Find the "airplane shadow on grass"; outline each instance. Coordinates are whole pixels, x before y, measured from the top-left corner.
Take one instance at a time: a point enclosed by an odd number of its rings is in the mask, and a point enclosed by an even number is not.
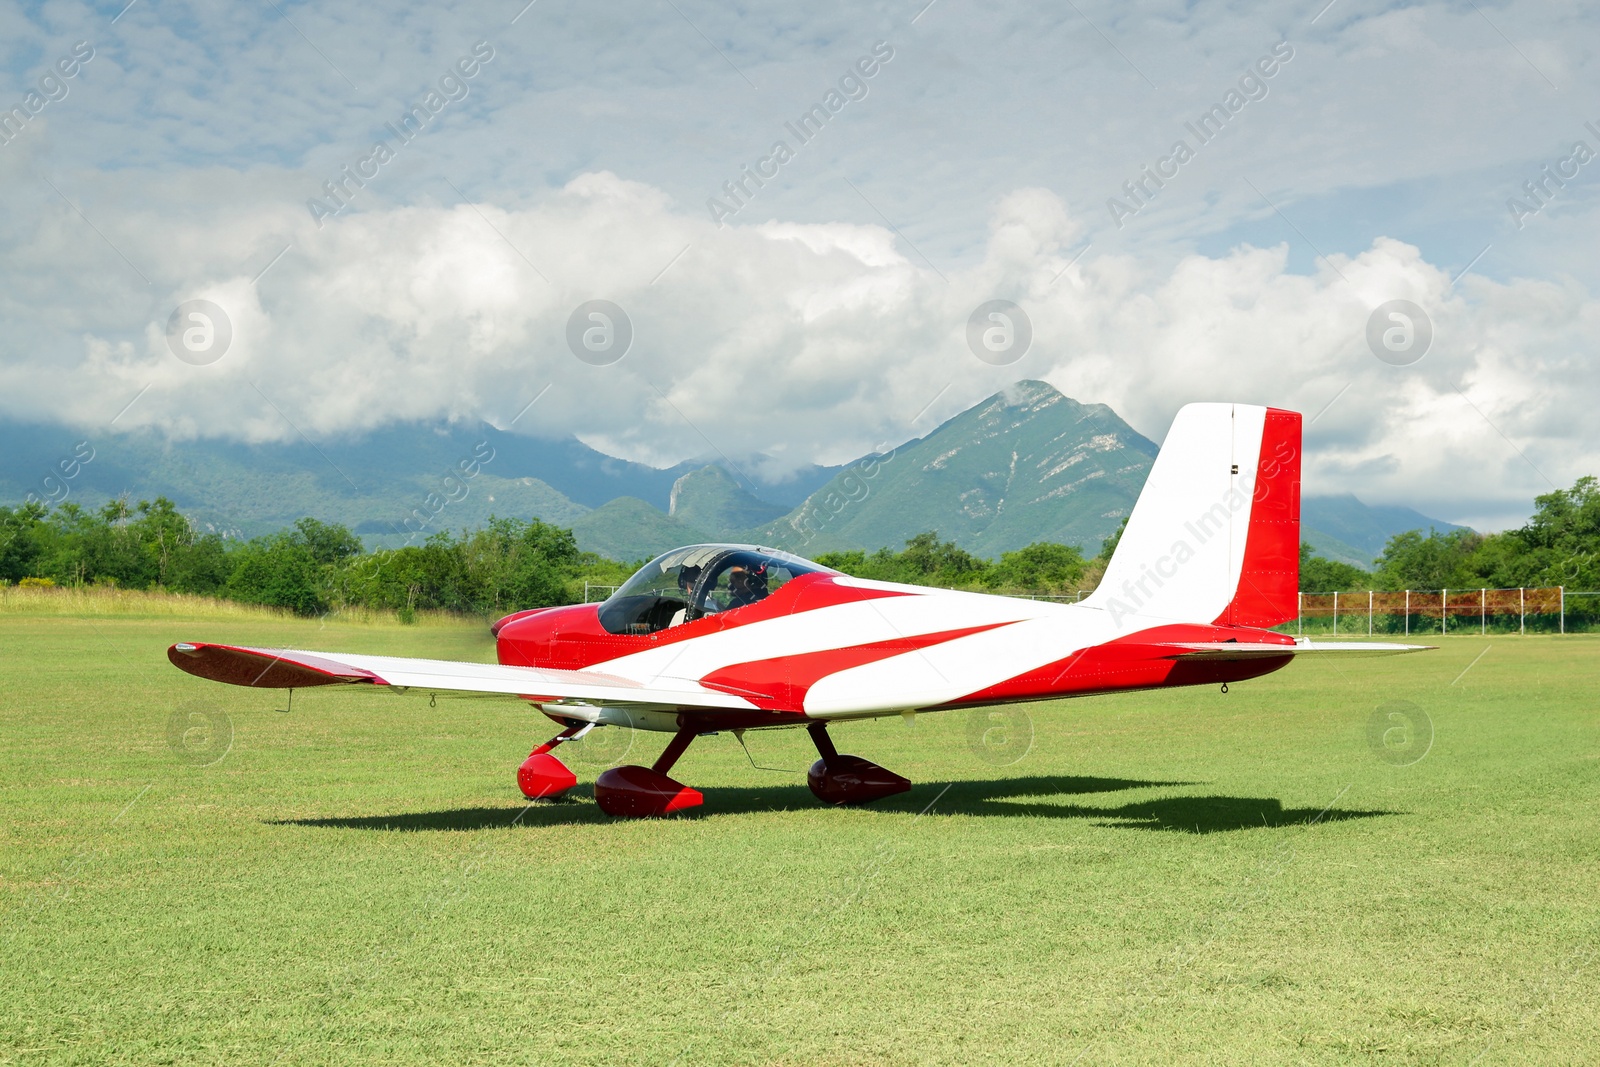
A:
[[[1097,826],[1200,834],[1312,824],[1389,815],[1388,811],[1364,811],[1335,808],[1287,808],[1275,797],[1171,796],[1119,805],[1088,805],[1058,802],[1055,798],[1138,789],[1190,786],[1198,783],[1059,776],[1019,778],[957,781],[947,789],[936,783],[919,784],[909,792],[857,809],[884,814],[998,816],[1085,819]],[[407,831],[461,831],[500,827],[612,822],[592,803],[592,793],[582,788],[550,801],[386,815],[273,820],[273,824],[345,829]],[[704,790],[706,806],[673,818],[705,818],[717,815],[826,809],[804,785],[776,785],[762,788],[712,788]]]

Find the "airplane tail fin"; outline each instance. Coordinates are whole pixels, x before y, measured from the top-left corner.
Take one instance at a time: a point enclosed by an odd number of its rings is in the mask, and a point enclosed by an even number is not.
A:
[[[1097,591],[1084,603],[1107,610],[1120,628],[1133,629],[1170,622],[1269,627],[1297,617],[1300,530],[1301,415],[1296,412],[1243,404],[1195,403],[1179,410]]]

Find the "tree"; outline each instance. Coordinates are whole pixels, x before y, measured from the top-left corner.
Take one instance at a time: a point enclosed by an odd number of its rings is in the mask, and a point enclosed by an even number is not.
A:
[[[1536,497],[1534,513],[1523,527],[1505,536],[1509,544],[1497,547],[1497,576],[1505,578],[1508,585],[1562,585],[1590,590],[1600,589],[1600,480],[1593,476],[1579,477],[1571,490],[1558,490]]]
[[[999,562],[990,572],[987,583],[993,588],[1022,590],[1034,592],[1068,593],[1077,589],[1086,569],[1087,563],[1078,547],[1046,542],[1036,542],[1016,551],[1003,553]]]
[[[1457,530],[1442,534],[1432,529],[1426,536],[1415,530],[1396,535],[1390,539],[1378,560],[1375,576],[1378,586],[1389,590],[1466,588],[1487,585],[1487,580],[1475,565],[1474,556],[1485,540],[1483,536],[1471,530]]]
[[[106,502],[96,514],[77,513],[68,537],[76,542],[74,547],[78,573],[70,579],[85,582],[104,582],[128,588],[147,588],[159,580],[159,562],[157,554],[147,551],[141,539],[141,530],[133,521],[137,512],[125,497]]]
[[[580,551],[572,532],[535,519],[493,518],[480,530],[435,534],[419,545],[367,553],[347,527],[307,517],[278,533],[241,544],[201,532],[171,501],[160,496],[153,501],[114,500],[93,511],[68,501],[52,510],[38,502],[0,509],[0,581],[50,580],[62,586],[93,582],[219,595],[314,616],[337,604],[362,605],[410,614],[423,609],[482,615],[575,602],[584,579],[615,585],[636,567]],[[1586,475],[1569,488],[1538,496],[1534,513],[1522,528],[1486,536],[1470,531],[1413,531],[1391,538],[1373,573],[1316,556],[1307,544],[1300,547],[1301,590],[1310,591],[1477,589],[1560,584],[1579,589],[1600,589],[1600,479]],[[822,554],[816,562],[852,575],[891,582],[1014,593],[1067,593],[1098,584],[1128,525],[1125,518],[1090,561],[1075,547],[1039,541],[989,562],[928,531],[909,539],[902,550],[847,551]]]
[[[936,532],[924,532],[907,541],[905,550],[896,554],[885,547],[869,554],[861,549],[820,554],[815,562],[854,576],[883,581],[954,588],[991,589],[1017,593],[1062,593],[1077,590],[1087,567],[1079,548],[1041,541],[1003,555],[998,565],[972,555],[953,543],[940,541]]]
[[[1125,516],[1111,535],[1102,541],[1100,550],[1094,558],[1089,561],[1079,583],[1082,587],[1091,590],[1098,587],[1114,553],[1127,527],[1130,516]]]
[[[867,566],[867,555],[862,549],[824,553],[816,556],[814,561],[822,566],[856,577],[864,577]]]
[[[934,530],[916,535],[906,542],[906,548],[899,556],[901,564],[926,583],[953,586],[967,583],[984,575],[990,565],[985,561],[981,561],[952,542],[941,542]]]
[[[293,528],[295,540],[304,545],[317,563],[325,565],[337,564],[362,552],[362,545],[359,539],[342,524],[329,524],[310,517],[303,517],[295,523]]]
[[[1109,563],[1128,525],[1131,515],[1123,518],[1111,536],[1103,540],[1100,550],[1095,559],[1102,564],[1102,573],[1105,564]]]
[[[572,587],[580,571],[597,569],[599,557],[580,552],[572,532],[538,520],[491,518],[486,528],[457,536],[441,530],[423,543],[351,558],[339,568],[337,585],[345,602],[399,611],[405,618],[416,610],[444,610],[481,615],[571,602],[575,597]],[[619,581],[616,564],[605,568],[605,577]]]
[[[35,569],[46,550],[45,539],[49,532],[45,522],[49,509],[38,501],[30,501],[15,509],[0,507],[0,581],[14,582],[38,574]]]
[[[1369,589],[1373,587],[1372,575],[1355,566],[1314,555],[1311,545],[1303,542],[1300,547],[1299,588],[1301,592],[1345,592]]]
[[[287,531],[251,540],[235,553],[236,561],[226,587],[229,597],[244,602],[286,608],[300,615],[311,616],[326,613],[328,606],[320,567],[306,543]]]
[[[480,612],[552,606],[566,602],[569,579],[576,573],[583,557],[572,532],[537,519],[529,520],[491,518],[487,527],[466,538],[463,548],[464,564],[477,592],[473,600]]]

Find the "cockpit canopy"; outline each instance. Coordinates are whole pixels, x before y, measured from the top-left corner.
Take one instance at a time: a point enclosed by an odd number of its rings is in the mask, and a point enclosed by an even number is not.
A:
[[[707,544],[675,549],[646,564],[598,608],[601,627],[614,634],[648,634],[711,614],[735,610],[760,602],[790,580],[805,574],[830,571],[825,567],[783,551],[738,544]]]

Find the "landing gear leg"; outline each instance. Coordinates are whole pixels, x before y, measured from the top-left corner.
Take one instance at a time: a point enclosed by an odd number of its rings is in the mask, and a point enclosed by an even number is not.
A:
[[[838,753],[824,722],[814,722],[807,729],[821,757],[810,768],[807,777],[809,788],[821,801],[834,804],[856,804],[867,803],[908,790],[912,787],[908,779],[858,756]]]
[[[594,792],[597,804],[606,814],[614,816],[639,817],[664,815],[700,806],[704,801],[701,793],[668,777],[667,773],[685,751],[696,735],[691,729],[681,729],[651,768],[629,765],[612,768],[602,773],[596,781]]]
[[[529,800],[557,796],[576,784],[576,775],[550,752],[561,743],[572,740],[593,728],[593,724],[583,723],[569,727],[547,742],[537,747],[518,768],[517,783],[522,792]]]

